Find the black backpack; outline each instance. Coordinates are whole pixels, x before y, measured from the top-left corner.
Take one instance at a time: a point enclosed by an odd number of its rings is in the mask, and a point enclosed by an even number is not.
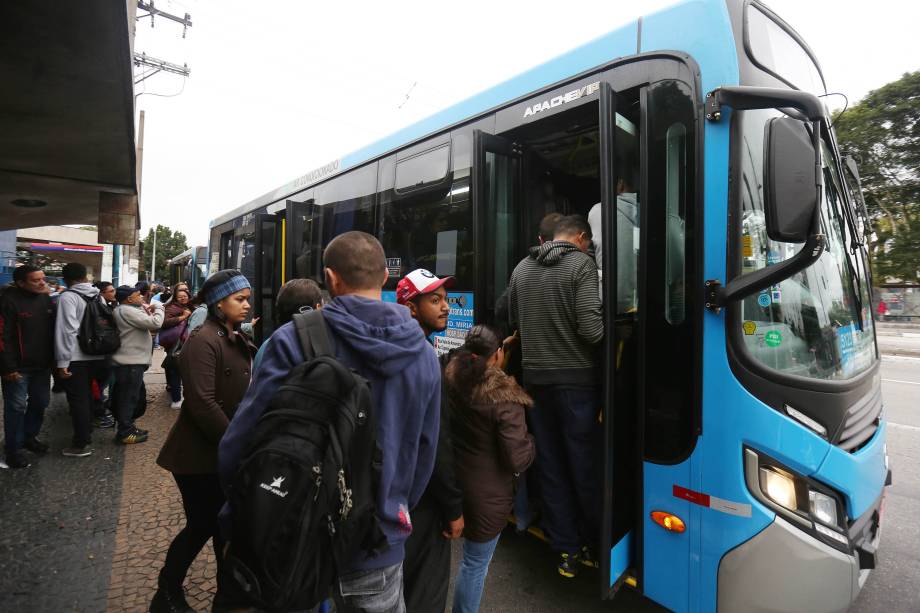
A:
[[[88,355],[108,355],[114,353],[120,346],[120,335],[114,317],[113,311],[97,296],[91,298],[72,290],[67,290],[79,295],[85,302],[85,307],[78,333],[78,341],[81,351]]]
[[[375,497],[383,457],[376,443],[376,433],[369,382],[334,358],[325,324],[320,311],[294,315],[294,322],[306,361],[291,370],[255,426],[254,433],[232,482],[229,500],[233,511],[231,539],[227,562],[238,585],[259,606],[270,611],[309,609],[329,596],[334,580],[359,551],[379,552],[387,544],[376,517]]]

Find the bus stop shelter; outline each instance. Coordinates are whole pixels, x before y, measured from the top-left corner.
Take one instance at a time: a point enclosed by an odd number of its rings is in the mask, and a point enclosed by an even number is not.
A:
[[[60,2],[0,2],[0,83],[4,83],[0,102],[0,230],[24,228],[54,224],[82,224],[99,226],[101,243],[135,244],[139,218],[136,184],[132,50],[136,1],[83,2],[67,0]]]

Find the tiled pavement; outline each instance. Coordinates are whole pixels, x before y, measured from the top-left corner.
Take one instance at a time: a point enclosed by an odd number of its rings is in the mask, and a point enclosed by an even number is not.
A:
[[[156,579],[171,539],[185,523],[181,499],[171,475],[155,464],[156,456],[179,411],[169,409],[164,376],[159,366],[162,356],[158,351],[147,374],[148,412],[137,424],[151,432],[147,443],[124,447],[113,442],[113,430],[94,430],[94,454],[87,458],[64,458],[59,451],[70,443],[71,427],[64,394],[54,395],[45,419],[42,438],[51,445],[51,453],[42,457],[32,457],[32,466],[22,470],[0,470],[0,610],[48,612],[146,611],[156,586]],[[207,546],[191,568],[186,584],[189,603],[198,610],[208,610],[215,585],[214,552]]]

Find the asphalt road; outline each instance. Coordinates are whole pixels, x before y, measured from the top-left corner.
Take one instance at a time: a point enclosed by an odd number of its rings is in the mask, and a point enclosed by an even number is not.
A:
[[[886,416],[889,422],[888,443],[893,482],[886,499],[878,566],[870,575],[851,611],[859,613],[878,613],[920,612],[920,471],[920,357],[884,356],[882,362],[882,382]],[[555,559],[546,545],[532,537],[517,536],[509,529],[502,537],[488,574],[481,612],[647,612],[664,610],[629,589],[622,590],[612,602],[599,601],[596,571],[585,570],[573,580],[562,580],[555,572]],[[462,554],[456,548],[453,556],[455,564]]]
[[[882,523],[882,536],[876,568],[868,579],[852,611],[862,613],[887,612],[920,612],[920,524],[916,521],[920,510],[920,395],[920,357],[883,356],[881,373],[885,415],[889,425],[887,441],[893,481],[886,498]]]

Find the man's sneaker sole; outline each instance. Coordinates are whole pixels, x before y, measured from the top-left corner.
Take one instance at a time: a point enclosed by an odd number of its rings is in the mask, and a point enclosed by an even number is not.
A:
[[[77,457],[77,458],[90,456],[93,453],[91,449],[83,448],[84,449],[67,448],[62,451],[62,455],[68,457]]]

